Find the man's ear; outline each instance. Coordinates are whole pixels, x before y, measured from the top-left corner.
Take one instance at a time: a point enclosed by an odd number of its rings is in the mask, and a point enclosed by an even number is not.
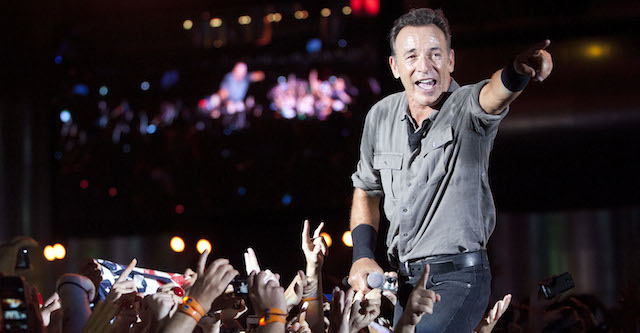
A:
[[[453,73],[455,65],[455,53],[453,49],[451,49],[449,53],[449,72],[452,73]]]
[[[397,64],[394,58],[394,56],[390,56],[389,59],[389,65],[393,74],[393,76],[397,79],[401,77],[397,68]]]

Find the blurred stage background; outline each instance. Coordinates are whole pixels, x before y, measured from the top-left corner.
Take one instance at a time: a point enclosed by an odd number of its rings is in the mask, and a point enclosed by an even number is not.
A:
[[[513,106],[496,139],[490,170],[499,219],[489,247],[494,275],[492,300],[510,291],[520,298],[544,276],[572,272],[578,293],[594,293],[611,307],[624,295],[637,297],[640,266],[640,147],[640,111],[636,83],[640,74],[638,40],[640,5],[633,1],[532,2],[488,1],[262,1],[240,0],[222,3],[198,0],[83,1],[56,0],[45,2],[14,2],[5,13],[1,56],[4,82],[0,97],[0,240],[26,233],[43,245],[62,243],[68,252],[63,260],[45,261],[40,250],[31,254],[42,289],[50,291],[59,274],[76,270],[83,259],[93,257],[125,263],[136,256],[139,266],[177,272],[196,265],[196,241],[206,237],[213,245],[213,256],[229,257],[234,265],[242,266],[242,250],[254,246],[262,265],[282,273],[287,280],[303,265],[299,236],[303,220],[323,221],[333,241],[325,270],[329,280],[335,281],[348,273],[352,251],[339,240],[347,228],[352,190],[350,176],[355,168],[363,120],[371,104],[402,87],[389,72],[387,33],[395,18],[413,7],[443,8],[452,28],[456,65],[453,77],[463,85],[487,78],[529,44],[549,37],[555,70],[543,85],[531,84]],[[350,101],[317,113],[298,113],[275,103],[274,88],[298,82],[304,87],[314,69],[329,95],[341,81]],[[239,60],[247,63],[249,71],[264,71],[264,80],[250,84],[245,123],[214,106],[221,80]],[[168,241],[178,234],[187,244],[183,253],[172,252]],[[381,243],[377,255],[386,263]]]

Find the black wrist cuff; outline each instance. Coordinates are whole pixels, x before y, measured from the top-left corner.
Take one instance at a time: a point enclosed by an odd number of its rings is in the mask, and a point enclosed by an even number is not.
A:
[[[351,233],[353,245],[353,256],[352,263],[359,259],[364,258],[369,258],[374,259],[375,248],[377,243],[377,232],[373,226],[366,224],[361,224],[354,228]]]
[[[503,84],[509,91],[514,92],[518,92],[524,90],[530,80],[530,76],[520,74],[514,70],[513,61],[511,61],[507,66],[503,68],[501,75],[501,80]]]

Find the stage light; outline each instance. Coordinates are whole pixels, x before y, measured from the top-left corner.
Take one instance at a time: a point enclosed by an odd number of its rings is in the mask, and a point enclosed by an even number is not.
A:
[[[237,191],[238,195],[242,196],[246,195],[247,191],[245,187],[244,186],[240,186]]]
[[[269,13],[266,17],[267,21],[270,22],[274,22],[275,20],[275,15],[273,13]]]
[[[48,245],[44,248],[43,253],[43,254],[46,260],[51,261],[55,260],[56,258],[54,248],[50,245]]]
[[[587,45],[584,49],[584,54],[587,58],[594,59],[599,59],[604,58],[609,56],[611,52],[611,47],[612,46],[601,43],[592,43]]]
[[[321,14],[323,17],[327,17],[331,15],[331,10],[328,8],[324,8],[321,10]]]
[[[55,259],[61,259],[65,258],[66,254],[66,250],[64,246],[62,244],[58,243],[57,243],[52,246]]]
[[[71,119],[71,113],[67,110],[66,109],[61,111],[59,116],[61,121],[64,123],[68,123]]]
[[[353,247],[353,243],[351,233],[350,231],[347,231],[343,234],[342,239],[343,243],[348,247]]]
[[[177,204],[175,208],[175,212],[178,214],[180,214],[184,213],[184,206],[180,204]]]
[[[143,81],[140,86],[140,87],[143,91],[147,91],[150,87],[150,86],[149,82],[145,81]]]
[[[172,250],[176,252],[180,252],[184,251],[185,247],[185,243],[184,243],[183,239],[177,236],[175,236],[171,239],[170,244],[170,246]]]
[[[274,14],[273,18],[274,22],[280,22],[282,19],[282,15],[279,13],[274,13]]]
[[[205,239],[201,239],[197,242],[196,246],[197,250],[199,253],[203,253],[205,250],[209,250],[209,253],[211,253],[212,247],[211,243],[207,240]]]
[[[282,203],[285,205],[289,205],[292,201],[292,196],[288,194],[285,194],[282,198]]]
[[[343,48],[347,46],[347,41],[344,39],[340,39],[338,42],[339,47]]]
[[[242,25],[246,25],[250,23],[252,19],[251,18],[250,16],[246,15],[242,16],[241,15],[238,19],[238,23]]]
[[[54,60],[56,64],[61,64],[61,63],[63,59],[61,56],[56,56]]]
[[[147,126],[146,131],[148,134],[152,134],[156,132],[157,128],[154,124],[149,124],[151,125]]]
[[[86,179],[82,179],[80,183],[80,187],[83,189],[87,189],[89,185],[88,181]]]
[[[304,19],[308,18],[309,14],[308,11],[304,10],[301,11],[303,16],[302,19]]]
[[[117,194],[117,189],[115,187],[111,187],[110,189],[109,187],[108,193],[110,197],[115,197]]]
[[[299,10],[294,13],[294,17],[299,20],[303,19],[304,17],[303,11]]]
[[[330,247],[332,244],[332,239],[328,233],[324,232],[323,232],[319,235],[322,237],[323,237],[327,245],[327,247]]]
[[[108,94],[108,88],[105,86],[101,86],[99,89],[99,94],[102,96],[104,96]]]
[[[185,30],[189,30],[193,27],[193,23],[192,21],[187,19],[183,23],[183,27]]]
[[[214,28],[220,27],[222,24],[222,19],[215,17],[217,18],[212,18],[210,21],[210,26]]]
[[[74,85],[73,89],[72,90],[74,94],[83,96],[87,96],[89,93],[89,87],[84,84],[79,83],[79,84]]]
[[[352,12],[352,10],[350,6],[344,6],[342,9],[343,14],[346,15],[350,15]]]

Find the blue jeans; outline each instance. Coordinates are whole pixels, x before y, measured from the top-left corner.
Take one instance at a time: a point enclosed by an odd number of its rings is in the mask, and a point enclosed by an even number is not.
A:
[[[482,319],[488,304],[490,294],[491,274],[488,260],[483,260],[482,264],[461,269],[457,271],[429,276],[427,288],[441,295],[441,300],[434,305],[433,314],[424,314],[416,328],[416,333],[434,333],[445,332],[460,333],[473,332],[476,326]],[[405,277],[399,275],[398,298],[394,314],[394,328],[400,318],[409,296],[420,276]]]

